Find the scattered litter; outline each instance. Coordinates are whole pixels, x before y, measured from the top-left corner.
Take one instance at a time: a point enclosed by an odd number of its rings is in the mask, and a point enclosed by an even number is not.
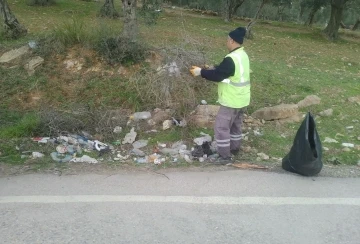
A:
[[[37,48],[37,42],[33,40],[31,41],[29,41],[28,44],[31,49],[33,49]]]
[[[124,139],[123,140],[122,144],[128,144],[126,143],[132,144],[134,142],[137,135],[137,134],[134,130],[134,128],[132,128],[130,132],[127,134],[126,135]]]
[[[151,113],[147,111],[143,111],[145,112],[135,112],[132,116],[131,114],[130,119],[135,120],[133,121],[146,120],[151,118]]]
[[[141,157],[145,156],[145,153],[139,149],[135,148],[131,150],[131,153],[137,155],[135,156],[140,156]]]
[[[339,143],[337,140],[327,137],[325,137],[324,143]]]
[[[200,146],[203,145],[204,142],[211,142],[212,140],[211,136],[202,132],[200,134],[204,136],[196,138],[195,137],[194,141],[196,144]]]
[[[189,155],[185,154],[184,156],[184,160],[189,163],[192,163],[192,161]]]
[[[93,164],[98,163],[98,160],[95,159],[87,155],[83,155],[82,157],[78,158],[74,158],[69,161],[72,162],[76,162],[89,163]]]
[[[346,129],[350,130],[354,129],[354,126],[347,126]]]
[[[263,133],[259,132],[261,131],[255,130],[253,132],[255,136],[263,136]]]
[[[158,146],[164,148],[166,147],[166,144],[164,143],[158,143]]]
[[[179,149],[167,148],[164,148],[160,149],[160,151],[162,154],[175,155],[179,154]]]
[[[40,143],[45,143],[45,145],[48,141],[49,139],[50,141],[50,137],[36,137],[32,138],[32,141]]]
[[[52,152],[50,155],[53,160],[60,163],[68,162],[72,159],[72,155],[59,153],[60,152]]]
[[[206,105],[207,105],[207,104],[206,100],[201,100],[201,104]]]
[[[187,123],[185,119],[182,120],[178,120],[174,118],[172,118],[173,124],[180,127],[186,127]]]
[[[41,158],[45,156],[45,155],[39,152],[32,152],[32,157],[35,158]]]
[[[121,144],[121,141],[119,140],[114,141],[112,144],[115,145],[117,145],[117,146]]]
[[[134,160],[138,163],[145,164],[143,163],[148,163],[148,161],[146,157],[141,157],[143,158],[137,158]]]
[[[245,163],[236,163],[238,164],[233,164],[231,165],[237,168],[248,169],[268,169],[268,167],[266,166],[262,166],[253,164]]]
[[[134,148],[138,149],[143,147],[147,146],[148,142],[148,140],[139,140],[137,141],[136,141],[132,144]]]
[[[325,147],[323,147],[324,152],[325,151],[329,151],[329,148]]]
[[[118,126],[116,126],[113,131],[113,132],[117,134],[122,132],[122,127]]]
[[[348,147],[346,147],[341,150],[344,152],[350,152],[352,150]]]
[[[342,143],[342,145],[343,147],[354,148],[355,145],[351,143]]]
[[[117,154],[118,161],[119,160],[127,160],[130,156],[131,155],[122,156],[121,154]]]

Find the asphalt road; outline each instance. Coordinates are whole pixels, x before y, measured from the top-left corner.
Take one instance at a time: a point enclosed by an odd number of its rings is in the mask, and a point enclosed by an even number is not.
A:
[[[331,244],[360,243],[360,178],[301,177],[296,175],[240,170],[233,171],[189,172],[164,172],[164,175],[151,172],[117,172],[113,175],[100,175],[90,174],[61,176],[42,174],[33,174],[0,178],[0,235],[1,243],[185,243],[206,243],[313,244],[322,243]]]

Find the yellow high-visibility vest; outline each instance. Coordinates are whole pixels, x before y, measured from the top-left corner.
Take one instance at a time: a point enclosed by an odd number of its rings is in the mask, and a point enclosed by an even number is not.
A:
[[[235,70],[234,75],[218,83],[218,101],[221,105],[232,108],[242,108],[248,106],[250,102],[250,68],[249,59],[243,47],[242,47],[230,53],[226,57],[231,57],[235,65]]]

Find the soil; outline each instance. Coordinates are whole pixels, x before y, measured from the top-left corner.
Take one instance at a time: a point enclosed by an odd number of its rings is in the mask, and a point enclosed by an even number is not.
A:
[[[257,162],[253,164],[269,167],[266,169],[239,169],[232,166],[218,166],[208,163],[204,163],[199,165],[185,166],[179,167],[178,165],[162,166],[158,166],[150,164],[146,165],[139,165],[119,163],[115,164],[101,163],[96,164],[76,163],[68,163],[60,164],[52,163],[45,166],[47,167],[40,168],[35,165],[16,165],[0,164],[0,177],[5,177],[17,175],[38,173],[42,174],[69,175],[95,174],[106,175],[114,175],[120,172],[152,172],[155,174],[160,174],[166,176],[166,172],[211,172],[233,170],[246,170],[265,171],[270,173],[289,174],[293,174],[286,171],[281,168],[281,163],[263,162]],[[340,165],[336,166],[330,165],[325,165],[317,177],[351,178],[356,178],[360,177],[360,166],[350,166]],[[246,163],[244,162],[235,162],[238,163]]]

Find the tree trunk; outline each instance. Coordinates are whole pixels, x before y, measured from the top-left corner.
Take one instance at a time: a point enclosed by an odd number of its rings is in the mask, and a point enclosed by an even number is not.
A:
[[[102,17],[117,18],[119,17],[119,13],[115,10],[114,4],[114,0],[105,0],[105,2],[101,9],[100,10],[99,15]]]
[[[122,3],[124,15],[124,23],[122,35],[132,40],[136,40],[138,35],[138,29],[136,16],[136,12],[137,0],[122,0]]]
[[[360,17],[359,17],[354,25],[351,30],[355,31],[359,26],[360,22]]]
[[[309,16],[306,22],[305,21],[305,25],[309,26],[313,26],[311,25],[313,24],[315,15],[320,8],[320,6],[316,5],[314,5],[311,10],[309,14]]]
[[[249,39],[252,39],[253,37],[252,30],[252,26],[255,25],[256,22],[259,16],[261,11],[264,6],[269,0],[262,0],[262,1],[257,11],[253,20],[249,22],[246,29],[247,29],[245,37]]]
[[[27,30],[24,26],[20,24],[16,18],[12,13],[6,1],[7,0],[0,0],[0,14],[4,21],[5,33],[6,34],[10,36],[12,38],[17,38],[27,34]]]
[[[245,1],[246,0],[237,0],[233,8],[232,9],[231,14],[232,16],[236,14],[237,11]]]
[[[231,1],[234,1],[232,0],[223,0],[223,18],[225,22],[230,22],[231,20]]]
[[[333,41],[337,39],[338,39],[338,32],[340,25],[341,20],[342,22],[342,17],[344,6],[347,1],[348,0],[331,0],[331,15],[327,26],[324,30],[324,32],[327,36],[329,40]]]

